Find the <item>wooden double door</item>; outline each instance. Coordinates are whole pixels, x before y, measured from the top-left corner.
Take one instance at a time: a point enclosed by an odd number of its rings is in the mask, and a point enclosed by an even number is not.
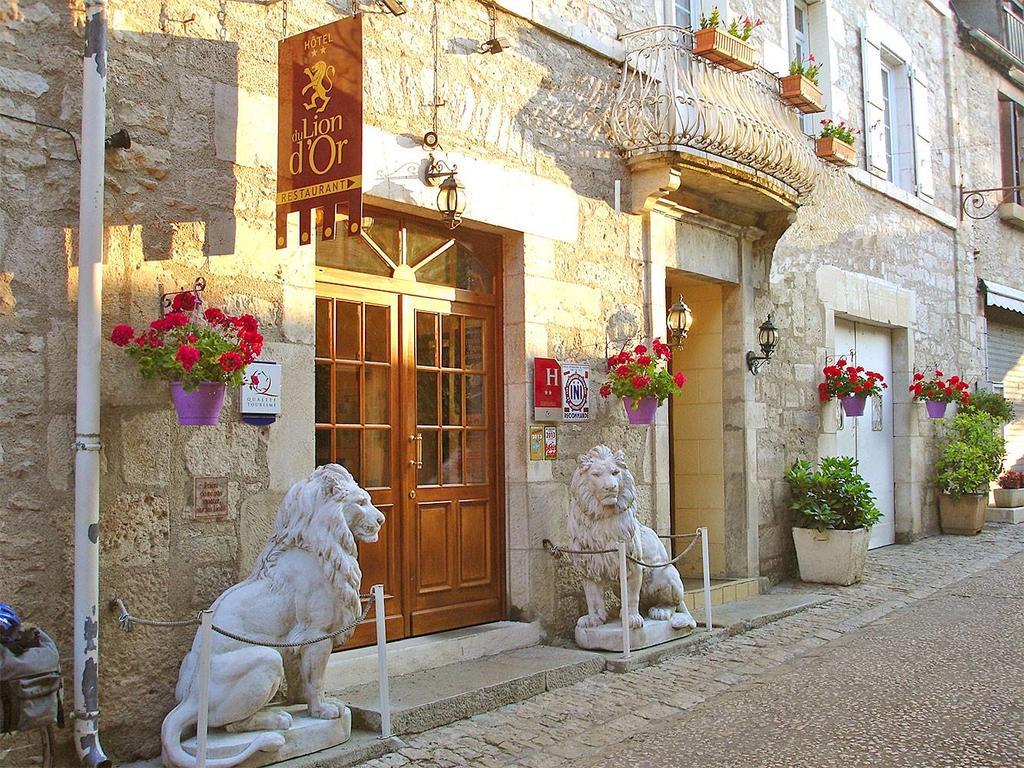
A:
[[[378,543],[360,545],[363,592],[377,582],[385,585],[389,640],[503,619],[504,538],[499,497],[499,369],[496,363],[495,307],[375,289],[318,284],[316,315],[316,463],[335,462],[347,467],[387,518]],[[370,620],[360,627],[349,645],[361,645],[374,641]]]

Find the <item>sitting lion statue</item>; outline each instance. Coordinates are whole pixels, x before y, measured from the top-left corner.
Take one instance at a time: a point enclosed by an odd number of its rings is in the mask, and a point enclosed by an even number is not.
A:
[[[359,596],[361,576],[356,541],[375,542],[385,518],[344,467],[328,463],[290,488],[277,512],[273,531],[247,579],[225,590],[213,604],[213,625],[241,636],[271,643],[295,642],[326,635],[356,621],[362,613]],[[214,632],[212,640],[209,692],[209,727],[225,727],[228,731],[283,730],[292,726],[288,712],[263,711],[286,679],[289,703],[307,703],[310,716],[329,720],[342,716],[344,707],[324,696],[323,679],[333,643],[328,639],[311,645],[282,649],[244,644]],[[162,723],[163,764],[177,768],[193,768],[197,761],[182,748],[182,740],[198,721],[198,670],[200,639],[198,631],[191,648],[182,663],[175,693],[177,703]],[[228,768],[240,764],[257,751],[277,751],[286,739],[279,733],[258,734],[237,756],[206,761],[209,768]],[[333,641],[343,643],[354,629]]]
[[[648,564],[665,563],[670,559],[666,548],[655,532],[637,520],[635,479],[627,467],[623,451],[612,452],[606,445],[598,445],[578,458],[578,466],[571,480],[568,519],[570,545],[573,550],[608,550],[625,540],[629,556]],[[628,619],[630,629],[644,626],[641,605],[647,607],[650,620],[668,620],[673,628],[695,627],[696,623],[684,603],[684,590],[680,574],[674,565],[657,568],[646,568],[629,561],[627,565]],[[591,556],[577,555],[573,559],[584,571],[584,588],[588,613],[578,619],[577,626],[583,628],[602,626],[608,619],[604,596],[605,586],[619,582],[619,561],[616,553]]]

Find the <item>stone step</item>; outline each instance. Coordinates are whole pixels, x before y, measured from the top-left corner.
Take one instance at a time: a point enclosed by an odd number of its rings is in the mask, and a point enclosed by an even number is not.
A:
[[[826,602],[831,599],[831,595],[820,593],[802,591],[790,592],[780,591],[762,595],[749,599],[713,606],[712,613],[712,626],[725,629],[732,635],[755,628]],[[703,626],[705,621],[703,606],[692,612],[699,626]]]
[[[540,643],[541,632],[539,623],[501,621],[426,636],[405,639],[388,643],[388,669],[392,677],[475,659],[512,650],[530,647]],[[325,689],[336,690],[372,683],[377,684],[377,650],[376,645],[333,653],[329,661],[325,679]]]
[[[760,579],[755,577],[731,579],[712,579],[711,586],[711,601],[713,606],[754,598],[760,593]],[[684,600],[691,613],[698,607],[702,607],[704,599],[703,590],[703,583],[701,579],[684,578],[684,585],[685,593]]]
[[[417,733],[478,714],[558,688],[570,685],[604,670],[606,660],[596,653],[542,645],[504,652],[464,662],[392,677],[390,681],[392,729],[396,734]],[[380,706],[376,681],[332,693],[346,703],[352,710],[354,727],[380,732]]]
[[[1019,524],[1024,522],[1024,507],[988,507],[986,514],[986,521]]]

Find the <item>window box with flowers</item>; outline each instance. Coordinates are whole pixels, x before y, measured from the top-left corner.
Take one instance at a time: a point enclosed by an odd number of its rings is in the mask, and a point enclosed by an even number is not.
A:
[[[621,399],[630,425],[653,425],[658,407],[671,396],[680,392],[687,380],[683,373],[671,374],[667,369],[672,349],[655,337],[649,348],[643,344],[637,345],[632,351],[624,350],[608,359],[608,371],[611,377],[599,390],[601,397],[607,398],[613,395]]]
[[[856,162],[855,135],[856,131],[848,126],[842,121],[837,123],[829,119],[822,119],[821,124],[821,130],[815,144],[815,152],[818,157],[836,165],[845,166],[853,166]]]
[[[957,375],[953,375],[946,379],[942,371],[936,369],[932,378],[928,379],[922,372],[916,372],[913,377],[913,381],[909,388],[914,400],[924,401],[929,418],[940,419],[945,417],[947,407],[949,403],[956,403],[962,405],[970,404],[971,397],[968,391],[969,385]]]
[[[721,29],[722,22],[719,10],[715,6],[709,16],[701,16],[700,27],[694,34],[693,54],[736,72],[750,71],[755,68],[755,49],[749,42],[752,32],[765,22],[761,19],[754,20],[749,17],[733,19],[725,30]]]
[[[171,396],[181,425],[217,425],[223,404],[226,386],[241,386],[245,367],[261,353],[263,342],[256,319],[252,315],[228,316],[220,309],[211,307],[200,313],[197,301],[192,294],[176,294],[170,313],[151,322],[148,328],[138,333],[130,325],[118,325],[111,331],[111,341],[124,349],[137,363],[144,378],[170,381]]]
[[[825,403],[832,399],[839,399],[846,417],[860,417],[864,412],[867,398],[874,396],[881,397],[882,391],[888,387],[882,374],[872,371],[868,371],[862,366],[855,366],[848,364],[845,358],[841,358],[833,365],[826,365],[823,369],[824,380],[818,387],[820,402]]]
[[[997,481],[998,487],[993,490],[994,506],[998,508],[1010,509],[1024,507],[1024,473],[1010,470],[1001,474]]]
[[[818,76],[820,72],[820,64],[815,63],[815,58],[812,53],[806,60],[797,59],[791,62],[789,75],[780,78],[780,97],[783,102],[795,108],[803,114],[821,113],[825,110],[823,93],[819,86]]]

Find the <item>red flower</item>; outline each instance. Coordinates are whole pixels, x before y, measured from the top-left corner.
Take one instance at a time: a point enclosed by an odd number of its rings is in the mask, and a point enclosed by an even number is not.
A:
[[[177,311],[167,314],[164,319],[168,323],[168,328],[179,327],[188,324],[189,320],[188,316],[183,312]]]
[[[241,330],[239,336],[243,347],[248,347],[254,355],[258,355],[262,350],[264,339],[262,335],[257,332]]]
[[[212,325],[221,325],[225,320],[226,316],[223,311],[218,308],[211,307],[204,311],[204,318]]]
[[[227,373],[231,373],[240,369],[243,364],[242,356],[238,353],[234,352],[225,352],[220,357],[218,361],[222,369]]]
[[[644,355],[648,351],[646,345],[640,344],[635,347],[634,353],[638,355]]]
[[[607,369],[610,370],[618,365],[618,355],[613,355],[608,358],[607,363]]]
[[[612,386],[610,382],[606,382],[606,383],[602,385],[599,391],[600,397],[606,398],[610,396],[612,391]]]
[[[163,317],[150,322],[150,326],[153,330],[161,332],[167,331],[172,327],[167,317]]]
[[[936,376],[941,378],[942,376],[943,378],[944,374],[941,370],[936,369],[935,374]]]
[[[955,375],[954,375],[949,378],[949,379],[948,383],[952,385],[956,385],[960,380],[959,376]]]
[[[964,392],[962,396],[962,403],[965,405],[969,404],[971,397],[969,393],[965,392]]]
[[[190,292],[185,293],[179,293],[175,295],[172,301],[172,309],[175,311],[181,311],[190,312],[194,310],[196,306],[196,302],[195,295]]]
[[[677,372],[673,377],[674,382],[678,388],[682,388],[686,384],[688,380],[686,376],[681,372]]]
[[[836,366],[838,368],[843,368],[847,366],[847,361],[843,358],[841,358],[841,359],[837,361]]]
[[[840,371],[836,366],[828,366],[823,369],[823,374],[827,377],[834,377],[839,375]]]
[[[130,343],[134,336],[134,330],[131,326],[122,324],[114,327],[110,338],[112,342],[118,346],[123,347]]]
[[[820,382],[818,386],[818,390],[820,394],[823,393],[827,393],[828,389],[828,384],[824,382]]]
[[[643,367],[648,366],[651,362],[651,357],[647,355],[642,355],[636,360],[637,364]]]
[[[632,385],[635,390],[641,390],[649,384],[651,380],[650,377],[638,374],[632,377]]]
[[[200,357],[200,351],[193,347],[186,345],[181,345],[176,353],[175,360],[181,363],[182,367],[186,372],[191,370]]]
[[[616,370],[616,374],[620,379],[624,379],[629,377],[631,370],[628,365],[620,365]]]
[[[822,403],[826,402],[830,399],[828,393],[826,392],[820,392],[819,394],[819,398]]]
[[[914,382],[923,380],[925,377],[923,373],[917,372],[919,373],[915,373],[913,378]]]
[[[255,317],[249,314],[244,314],[234,319],[234,324],[241,329],[253,333],[258,332],[258,323]]]

